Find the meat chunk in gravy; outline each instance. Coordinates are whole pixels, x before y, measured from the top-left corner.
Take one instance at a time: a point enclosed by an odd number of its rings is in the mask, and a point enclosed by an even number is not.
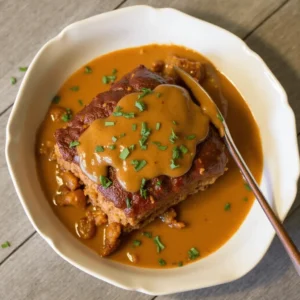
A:
[[[84,239],[90,239],[94,237],[96,233],[96,225],[93,216],[89,215],[85,217],[80,219],[78,223],[75,226],[77,235],[81,238]]]
[[[67,191],[65,189],[64,192],[55,196],[55,201],[57,205],[62,206],[73,206],[77,208],[84,209],[86,206],[86,197],[82,189],[78,189],[74,191],[65,192]]]
[[[114,222],[114,223],[109,224],[106,228],[104,232],[104,242],[103,249],[101,255],[103,256],[107,256],[113,252],[114,252],[117,247],[118,247],[120,243],[121,229],[121,225],[118,223]]]
[[[181,229],[185,227],[186,226],[184,222],[180,222],[176,220],[177,213],[176,212],[174,208],[170,208],[160,217],[162,221],[168,225],[168,226],[172,228]]]

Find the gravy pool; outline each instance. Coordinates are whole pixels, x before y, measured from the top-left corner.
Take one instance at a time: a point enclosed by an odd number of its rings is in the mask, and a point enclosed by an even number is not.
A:
[[[124,239],[120,248],[108,258],[119,262],[132,265],[127,255],[137,255],[138,261],[135,265],[140,267],[159,268],[173,267],[190,262],[188,258],[188,250],[194,247],[200,252],[200,259],[212,253],[222,246],[238,229],[247,215],[254,201],[254,197],[243,180],[238,169],[230,158],[228,165],[228,171],[206,190],[190,197],[177,206],[179,220],[184,222],[188,225],[180,230],[170,228],[159,220],[156,220],[142,229],[134,232]],[[211,64],[209,61],[198,53],[180,46],[170,45],[149,45],[141,47],[125,49],[110,53],[95,59],[75,72],[63,85],[57,93],[60,97],[59,105],[71,109],[74,115],[90,102],[95,95],[108,89],[109,85],[102,82],[102,76],[111,74],[113,69],[117,70],[117,80],[141,63],[150,68],[155,61],[164,59],[169,55],[175,55]],[[232,84],[222,73],[218,72],[222,94],[228,101],[228,108],[226,120],[234,140],[244,159],[258,182],[261,178],[263,162],[261,142],[258,128],[250,110],[237,90]],[[47,198],[55,213],[72,234],[76,236],[75,223],[85,215],[85,211],[71,207],[61,207],[53,205],[53,197],[58,187],[57,172],[58,168],[55,162],[50,162],[44,155],[37,155],[37,163],[40,180]],[[38,133],[37,142],[37,148],[47,141],[54,142],[54,133],[56,129],[66,124],[62,122],[56,123],[52,121],[48,113]],[[90,240],[80,240],[87,246],[97,252],[102,247],[103,239],[102,230],[98,230],[96,237]],[[205,80],[203,85],[206,90],[219,105],[222,101],[219,91],[209,80]],[[157,254],[155,242],[142,233],[149,232],[154,236],[158,235],[166,248],[161,252]],[[166,266],[160,266],[158,262],[159,258],[166,261]],[[137,247],[133,246],[134,240],[139,240],[142,244]],[[91,73],[84,72],[87,65],[91,69]]]

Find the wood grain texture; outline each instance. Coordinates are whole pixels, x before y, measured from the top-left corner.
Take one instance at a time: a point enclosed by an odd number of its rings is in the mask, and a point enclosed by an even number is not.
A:
[[[125,300],[129,299],[140,300],[151,299],[154,297],[135,292],[129,292],[110,285],[81,272],[58,256],[37,233],[30,241],[23,246],[21,250],[16,253],[5,262],[0,269],[0,299],[7,300],[27,299],[30,300],[89,300],[103,299],[112,300]]]
[[[286,91],[288,95],[289,102],[294,111],[296,116],[297,132],[300,132],[300,0],[291,0],[250,36],[246,41],[251,48],[261,56],[281,83]]]
[[[171,7],[182,11],[188,14],[222,27],[232,32],[242,38],[259,25],[260,23],[285,2],[285,0],[245,0],[241,1],[231,0],[183,0],[127,0],[121,7],[133,5],[144,4],[156,7]]]
[[[299,277],[294,268],[277,237],[276,237],[267,253],[262,260],[252,271],[242,278],[231,283],[195,291],[166,296],[158,297],[155,300],[193,300],[197,299],[214,300],[295,300],[299,300],[300,282]],[[287,220],[285,223],[287,229],[291,234],[294,241],[300,246],[300,207]]]
[[[18,71],[19,66],[28,66],[39,49],[50,39],[57,35],[66,26],[76,21],[113,9],[123,1],[121,0],[87,0],[83,2],[82,0],[25,0],[2,0],[0,3],[0,42],[1,46],[0,55],[0,92],[1,96],[0,107],[0,113],[11,104],[14,102],[18,86],[23,74]],[[15,86],[11,86],[10,81],[10,76],[14,76],[19,80]]]
[[[4,147],[5,149],[5,127],[11,110],[9,110],[1,116],[0,121],[0,189],[1,193],[0,202],[0,244],[8,240],[11,244],[11,247],[4,249],[0,249],[0,264],[4,259],[30,236],[34,231],[34,230],[27,217],[19,201],[10,178],[5,160]]]

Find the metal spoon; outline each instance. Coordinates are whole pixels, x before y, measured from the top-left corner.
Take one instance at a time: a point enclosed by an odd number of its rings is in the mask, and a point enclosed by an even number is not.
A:
[[[299,276],[300,274],[300,254],[297,248],[289,236],[278,217],[275,214],[265,198],[252,174],[237,148],[232,138],[228,127],[225,120],[212,99],[199,83],[195,80],[187,73],[180,68],[174,67],[175,70],[178,75],[190,89],[195,98],[199,102],[200,106],[204,108],[203,112],[207,114],[210,117],[211,121],[219,131],[222,138],[230,153],[241,172],[244,178],[251,188],[255,196],[276,232],[286,251],[293,263]],[[212,117],[205,109],[205,107],[210,109],[210,114],[212,111]]]

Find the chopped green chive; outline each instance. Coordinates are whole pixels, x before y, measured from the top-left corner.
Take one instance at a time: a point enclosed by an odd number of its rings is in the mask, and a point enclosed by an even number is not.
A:
[[[92,71],[91,67],[87,66],[86,66],[84,70],[84,73],[88,74],[92,73]]]
[[[80,143],[79,141],[72,141],[71,143],[70,141],[69,148],[73,148],[81,144]]]
[[[154,141],[153,140],[152,144],[156,145],[158,149],[163,151],[167,149],[168,147],[169,146],[164,146],[160,144],[162,143]]]
[[[112,73],[114,76],[117,72],[117,69],[114,68],[112,71]]]
[[[141,234],[149,238],[152,238],[152,233],[150,232],[144,232]]]
[[[140,240],[134,240],[133,242],[133,246],[136,247],[140,246],[142,243]]]
[[[159,123],[156,123],[156,130],[159,130],[161,126],[161,123],[157,122]]]
[[[18,80],[14,77],[11,77],[10,80],[12,85],[15,85],[17,81]]]
[[[133,112],[125,113],[124,111],[123,115],[125,118],[130,119],[135,117],[135,113]]]
[[[79,91],[79,86],[72,86],[70,89],[70,90],[75,91]]]
[[[171,143],[175,143],[175,140],[179,138],[178,137],[175,133],[173,129],[172,128],[171,134],[169,138],[169,140]]]
[[[135,131],[137,130],[137,124],[132,124],[132,130]]]
[[[116,145],[108,145],[107,147],[112,150],[116,149]]]
[[[151,131],[147,126],[147,123],[146,122],[142,122],[141,129],[141,133],[139,133],[143,136],[149,137],[148,136],[150,135]]]
[[[95,152],[99,153],[100,152],[104,152],[104,147],[99,145],[98,144],[95,148]]]
[[[102,176],[102,174],[99,179],[100,179],[100,183],[105,189],[111,186],[112,185],[112,181],[110,181],[106,176]]]
[[[139,100],[147,95],[152,93],[152,90],[148,88],[142,88],[140,92],[142,93],[138,95],[138,100]]]
[[[144,168],[147,165],[147,161],[145,160],[132,160],[131,163],[133,165],[134,165],[135,172],[136,170],[137,172]]]
[[[246,189],[246,190],[251,191],[252,191],[252,190],[248,183],[245,183],[244,185]]]
[[[140,100],[138,101],[137,102],[136,100],[135,105],[141,112],[146,110],[147,108],[146,104],[142,101]]]
[[[106,121],[104,125],[107,127],[110,126],[114,126],[115,124],[115,122],[110,121]]]
[[[188,148],[183,145],[182,144],[179,148],[182,153],[185,154],[188,152]]]
[[[82,100],[80,99],[79,98],[78,102],[82,107],[84,105]]]
[[[243,199],[246,203],[248,201],[248,197],[244,197]]]
[[[170,169],[171,167],[171,169],[175,169],[180,167],[180,165],[177,165],[174,160],[175,159],[171,159]]]
[[[10,242],[7,241],[1,245],[1,248],[4,248],[2,249],[7,248],[11,246]]]
[[[122,160],[126,160],[126,159],[130,154],[130,152],[128,148],[124,148],[120,154],[119,156]]]
[[[186,139],[191,140],[195,139],[196,135],[190,135],[186,136]]]
[[[126,204],[127,208],[131,208],[132,204],[131,205],[131,200],[127,197],[125,201],[126,201]]]
[[[52,103],[57,104],[60,102],[61,98],[61,97],[57,95],[53,97],[52,102]]]
[[[68,107],[66,110],[66,113],[61,117],[62,121],[67,122],[69,122],[72,118],[72,112]]]
[[[19,67],[19,71],[22,72],[26,72],[28,69],[28,67]]]
[[[113,136],[112,139],[113,142],[116,142],[118,138],[115,136]]]
[[[102,79],[102,81],[104,84],[108,84],[109,82],[109,80],[107,76],[103,76]]]
[[[125,134],[127,133],[121,133],[119,137],[121,138],[127,135]]]
[[[145,189],[146,179],[144,178],[142,178],[142,180],[140,188],[140,194],[145,200],[147,197],[147,189]]]
[[[225,212],[226,211],[230,210],[231,206],[231,204],[230,203],[226,203],[224,207]]]
[[[156,183],[157,186],[161,186],[162,182],[159,180],[157,180]]]
[[[200,256],[200,255],[199,251],[195,248],[193,248],[195,247],[191,248],[188,252],[189,259],[193,260]]]
[[[166,265],[166,261],[163,259],[159,259],[158,261],[160,265],[161,266],[165,266]]]
[[[217,117],[222,123],[224,120],[224,119],[220,113],[219,114],[218,112]]]
[[[182,267],[183,266],[183,262],[181,261],[178,262],[178,267]]]
[[[161,97],[161,93],[158,92],[156,95],[158,99],[159,98]]]
[[[115,81],[117,76],[116,77],[117,70],[115,69],[112,70],[112,75],[108,76],[104,75],[102,78],[102,82],[105,84],[107,84],[111,82],[114,82]]]
[[[129,118],[134,118],[135,116],[136,115],[132,112],[126,113],[127,112],[122,112],[122,107],[118,106],[117,106],[115,111],[112,113],[114,117],[115,116],[124,116],[126,118],[131,119]]]
[[[175,146],[172,150],[172,156],[173,160],[176,159],[177,159],[181,157],[181,153],[180,148],[176,146],[176,148]]]
[[[135,144],[133,144],[128,147],[130,151],[133,151],[135,148]]]
[[[177,125],[179,124],[175,121],[173,121],[171,122],[175,125]]]
[[[165,246],[164,245],[160,240],[159,236],[155,236],[157,237],[154,237],[154,243],[155,243],[157,248],[157,252],[160,253],[164,248],[165,250]]]

